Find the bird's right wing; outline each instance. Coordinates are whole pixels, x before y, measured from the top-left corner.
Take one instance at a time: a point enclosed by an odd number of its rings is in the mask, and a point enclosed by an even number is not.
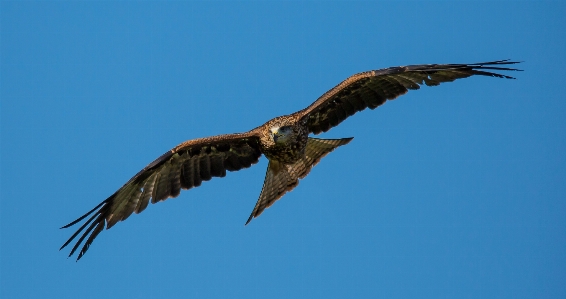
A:
[[[77,260],[84,255],[93,241],[104,228],[108,229],[120,221],[127,219],[133,212],[140,213],[147,207],[150,200],[154,203],[178,196],[181,189],[187,189],[200,186],[202,181],[207,181],[214,177],[224,177],[227,171],[235,171],[249,167],[253,164],[257,163],[261,155],[258,137],[252,132],[240,134],[230,134],[192,140],[183,143],[170,150],[151,163],[133,177],[123,186],[112,195],[83,216],[61,228],[67,228],[92,215],[68,240],[61,248],[66,246],[86,228],[86,230],[79,239],[68,256],[73,254],[88,235],[87,240],[79,254]]]

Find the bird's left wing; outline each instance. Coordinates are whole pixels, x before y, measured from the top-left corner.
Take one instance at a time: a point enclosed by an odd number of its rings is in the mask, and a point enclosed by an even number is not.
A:
[[[140,213],[147,207],[150,200],[154,203],[179,195],[181,189],[187,189],[200,186],[202,181],[207,181],[214,177],[224,177],[227,171],[235,171],[249,167],[253,164],[257,163],[261,155],[259,144],[259,138],[252,132],[238,134],[230,134],[192,140],[183,143],[170,150],[148,165],[112,195],[87,213],[74,221],[61,228],[67,228],[78,223],[90,215],[90,217],[68,240],[60,249],[64,248],[86,228],[84,232],[70,252],[69,257],[75,252],[87,236],[88,237],[79,254],[77,260],[84,255],[93,241],[104,228],[108,229],[120,221],[127,219],[133,212]]]
[[[394,67],[355,74],[328,91],[307,108],[297,112],[302,117],[307,117],[307,124],[310,132],[316,134],[327,131],[355,113],[366,108],[374,109],[389,100],[394,99],[404,94],[410,89],[419,89],[420,85],[435,86],[441,83],[477,75],[513,79],[515,78],[490,71],[518,71],[504,66],[519,63],[506,60],[489,62],[470,64],[434,64]]]

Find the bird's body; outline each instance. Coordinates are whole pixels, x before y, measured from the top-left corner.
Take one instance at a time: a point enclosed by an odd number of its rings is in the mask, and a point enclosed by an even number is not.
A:
[[[309,132],[306,126],[306,119],[297,119],[298,117],[292,115],[288,115],[274,118],[256,129],[260,137],[260,147],[263,154],[270,160],[275,160],[287,164],[295,162],[304,156],[304,151],[307,144],[308,136]],[[288,136],[277,136],[281,131],[286,132]],[[264,127],[269,128],[269,130],[263,130]]]
[[[448,82],[474,75],[508,78],[512,77],[491,72],[488,70],[511,71],[517,70],[500,66],[517,63],[504,60],[484,63],[469,64],[420,65],[390,68],[356,74],[342,82],[324,94],[308,107],[292,114],[277,117],[256,128],[244,133],[229,134],[191,140],[182,143],[164,154],[140,171],[112,195],[83,216],[63,227],[67,228],[92,215],[69,239],[61,248],[65,247],[86,228],[84,232],[71,251],[70,257],[87,237],[77,259],[82,257],[98,234],[105,228],[110,228],[118,222],[127,219],[133,212],[140,213],[147,207],[150,200],[154,203],[179,195],[181,190],[200,186],[202,182],[209,180],[213,177],[224,177],[227,171],[235,171],[249,167],[257,162],[262,154],[268,158],[269,162],[263,186],[258,200],[246,224],[259,215],[287,192],[297,186],[298,180],[305,177],[313,166],[323,157],[338,147],[350,142],[352,138],[336,139],[321,139],[308,137],[310,133],[317,134],[327,131],[355,113],[366,108],[374,109],[382,104],[424,84],[434,86],[442,82]]]

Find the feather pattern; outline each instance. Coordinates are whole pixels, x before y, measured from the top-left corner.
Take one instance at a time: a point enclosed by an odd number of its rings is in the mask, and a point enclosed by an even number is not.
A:
[[[299,182],[298,180],[304,178],[317,163],[325,156],[339,146],[349,143],[354,138],[334,139],[328,139],[308,138],[304,157],[292,164],[285,164],[272,160],[269,162],[267,171],[263,186],[258,200],[253,210],[246,223],[246,225],[254,218],[258,217],[266,208],[270,207],[273,203],[279,199],[287,192],[295,188]]]
[[[419,89],[421,85],[433,86],[476,75],[513,79],[515,78],[491,71],[519,71],[505,66],[519,63],[506,60],[469,64],[435,64],[394,67],[355,74],[328,91],[306,108],[292,114],[277,117],[246,133],[222,135],[186,141],[167,152],[145,167],[112,195],[85,214],[62,228],[67,228],[87,219],[63,245],[61,249],[70,244],[75,238],[80,237],[71,250],[69,257],[85,242],[80,251],[77,260],[83,256],[99,233],[126,219],[133,213],[139,213],[145,210],[150,202],[156,203],[179,195],[181,190],[197,187],[214,177],[224,177],[227,171],[236,171],[256,163],[263,153],[269,160],[267,172],[260,196],[246,224],[259,215],[287,192],[296,187],[300,179],[305,177],[320,159],[336,148],[349,142],[352,138],[338,139],[324,139],[308,138],[309,133],[318,134],[336,126],[350,116],[367,108],[373,109],[412,90]]]
[[[154,203],[178,196],[181,189],[187,189],[200,186],[202,181],[207,181],[214,177],[222,177],[226,175],[226,170],[235,171],[248,167],[258,162],[261,155],[257,137],[252,134],[231,134],[193,140],[181,144],[163,155],[142,170],[111,196],[87,213],[76,220],[62,227],[67,228],[81,221],[92,214],[91,218],[76,231],[60,249],[65,247],[84,230],[84,232],[71,251],[70,256],[76,251],[85,238],[87,239],[78,256],[77,261],[84,255],[95,238],[104,228],[109,229],[120,221],[126,220],[133,212],[140,213],[147,207],[150,200]]]
[[[471,64],[438,64],[418,65],[395,67],[355,74],[342,82],[324,94],[311,105],[296,113],[303,117],[308,117],[308,127],[310,132],[316,134],[327,131],[336,126],[348,117],[366,108],[374,109],[383,104],[387,100],[392,100],[404,94],[410,89],[419,89],[419,85],[435,86],[441,83],[477,75],[514,79],[513,77],[492,72],[489,70],[506,71],[519,71],[515,69],[501,66],[519,63],[503,60],[490,62]]]

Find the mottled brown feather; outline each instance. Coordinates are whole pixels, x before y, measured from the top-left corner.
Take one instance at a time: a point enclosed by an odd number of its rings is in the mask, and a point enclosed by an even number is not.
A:
[[[206,181],[216,176],[221,177],[226,176],[226,170],[233,171],[248,167],[258,162],[261,155],[259,140],[255,133],[248,133],[224,135],[192,140],[181,144],[166,153],[148,165],[111,196],[85,215],[63,227],[65,228],[75,224],[91,214],[92,216],[61,248],[65,247],[86,228],[86,230],[76,243],[69,256],[73,254],[87,236],[89,236],[82,248],[77,259],[82,257],[96,237],[105,227],[109,229],[118,222],[126,219],[134,212],[139,213],[146,208],[150,200],[154,203],[179,195],[181,189],[187,189],[198,186],[202,181]]]
[[[499,66],[518,63],[503,60],[491,62],[471,64],[436,64],[395,67],[356,74],[348,78],[324,94],[308,107],[296,113],[299,117],[308,117],[308,127],[310,132],[316,134],[327,131],[345,119],[341,117],[337,118],[336,115],[343,114],[349,116],[368,107],[375,108],[382,104],[387,100],[392,100],[405,93],[410,89],[418,89],[420,85],[435,86],[445,82],[450,82],[460,78],[478,75],[512,79],[513,77],[487,71],[492,70],[516,71],[516,69],[508,68]]]
[[[270,160],[261,193],[255,206],[246,223],[246,225],[254,218],[258,217],[266,208],[270,207],[273,203],[279,199],[287,192],[295,188],[298,184],[300,179],[304,178],[317,163],[325,156],[339,146],[349,143],[354,138],[334,139],[328,139],[308,138],[307,144],[304,157],[292,164],[285,164]]]

